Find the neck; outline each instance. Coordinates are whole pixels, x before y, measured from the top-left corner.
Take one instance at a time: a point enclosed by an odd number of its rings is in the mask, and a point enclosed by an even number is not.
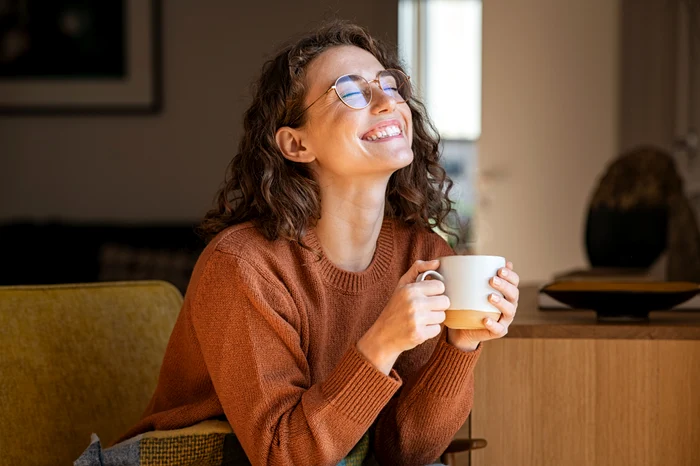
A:
[[[316,234],[326,257],[335,265],[342,269],[355,272],[364,271],[370,264],[374,256],[377,240],[381,230],[384,214],[386,183],[370,186],[355,187],[351,189],[340,189],[337,184],[321,186],[321,216],[316,227]]]

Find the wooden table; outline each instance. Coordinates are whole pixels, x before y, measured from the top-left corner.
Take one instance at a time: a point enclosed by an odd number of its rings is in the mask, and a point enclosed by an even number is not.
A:
[[[700,465],[700,312],[652,312],[647,323],[599,323],[593,311],[540,311],[537,305],[537,286],[522,286],[518,313],[506,338],[486,343],[476,370],[474,406],[471,417],[471,435],[466,425],[458,435],[487,439],[488,447],[470,453],[472,466],[584,466],[643,466]],[[458,464],[469,464],[466,455]]]

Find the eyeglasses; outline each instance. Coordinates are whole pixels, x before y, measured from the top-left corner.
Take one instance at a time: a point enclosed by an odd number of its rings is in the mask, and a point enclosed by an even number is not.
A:
[[[379,71],[375,79],[371,81],[367,81],[364,77],[351,74],[340,76],[330,88],[304,109],[301,113],[302,114],[332,90],[334,90],[339,98],[344,104],[353,109],[362,109],[367,107],[371,103],[372,97],[372,91],[371,84],[376,82],[385,94],[395,99],[396,103],[404,103],[412,96],[410,80],[410,77],[401,71],[396,69],[388,69]]]

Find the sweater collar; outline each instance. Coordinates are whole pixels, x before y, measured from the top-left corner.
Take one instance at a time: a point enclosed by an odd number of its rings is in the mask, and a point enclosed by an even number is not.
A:
[[[316,260],[315,255],[312,261],[328,284],[347,292],[354,293],[362,292],[380,281],[385,276],[391,265],[394,247],[394,223],[393,219],[385,217],[379,234],[373,258],[369,265],[364,271],[358,272],[347,271],[338,267],[329,260],[324,253],[314,228],[309,228],[305,240],[310,249],[320,252],[320,259]]]

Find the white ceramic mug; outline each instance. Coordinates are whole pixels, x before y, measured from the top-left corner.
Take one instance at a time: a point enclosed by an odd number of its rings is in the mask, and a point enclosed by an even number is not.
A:
[[[437,271],[426,271],[419,275],[416,281],[422,281],[428,277],[433,277],[443,282],[445,286],[445,294],[450,300],[450,306],[446,313],[446,319],[444,323],[447,327],[455,329],[475,329],[484,328],[483,320],[488,317],[496,321],[500,318],[500,312],[488,299],[489,295],[493,293],[504,297],[489,284],[490,279],[497,275],[498,270],[505,267],[506,262],[504,257],[496,256],[474,255],[461,256],[457,255],[439,258],[440,265]]]

